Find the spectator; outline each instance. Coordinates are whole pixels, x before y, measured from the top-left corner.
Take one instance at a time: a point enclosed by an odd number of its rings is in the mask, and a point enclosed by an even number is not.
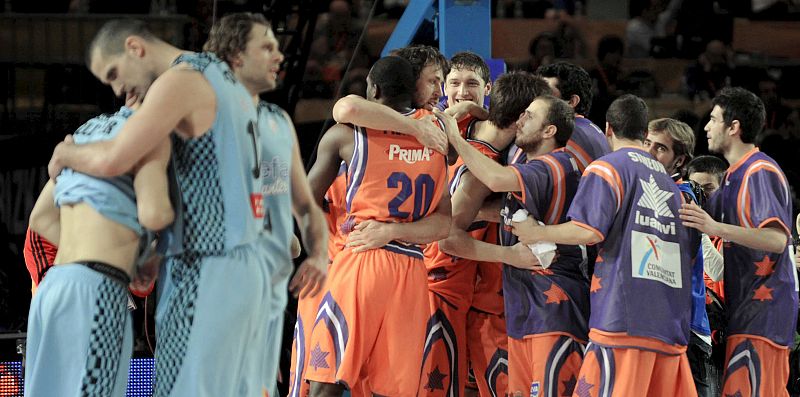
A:
[[[517,68],[535,74],[539,67],[551,64],[560,50],[557,46],[558,42],[552,32],[543,32],[532,39],[529,45],[529,57],[528,61],[524,63]]]
[[[705,52],[700,55],[695,63],[687,67],[685,74],[686,91],[689,98],[694,99],[707,100],[715,96],[723,88],[730,86],[733,67],[731,60],[730,50],[721,40],[712,40],[707,44]]]
[[[631,18],[626,27],[626,41],[628,46],[627,51],[628,57],[635,58],[642,58],[650,56],[651,42],[656,32],[656,24],[658,16],[666,7],[664,0],[630,0],[629,7]]]
[[[592,80],[594,96],[593,103],[589,117],[592,120],[598,125],[605,125],[605,112],[612,101],[622,94],[618,88],[617,84],[622,74],[621,68],[621,64],[624,53],[624,43],[622,39],[615,35],[608,35],[601,38],[598,44],[596,66],[588,72]]]

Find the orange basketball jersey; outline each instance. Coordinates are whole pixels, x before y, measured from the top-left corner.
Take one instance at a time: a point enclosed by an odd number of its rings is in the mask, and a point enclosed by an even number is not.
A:
[[[377,130],[356,126],[354,130],[354,153],[349,165],[345,201],[347,217],[340,229],[343,235],[348,234],[356,224],[366,220],[375,220],[383,222],[410,222],[419,220],[435,211],[446,185],[447,177],[446,159],[443,155],[420,144],[415,138],[391,131]],[[432,113],[422,109],[416,109],[404,115],[418,119]]]

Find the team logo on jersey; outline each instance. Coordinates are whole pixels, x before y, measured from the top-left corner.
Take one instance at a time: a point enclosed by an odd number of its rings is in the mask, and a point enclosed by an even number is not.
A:
[[[644,215],[638,208],[635,213],[635,224],[652,228],[663,234],[676,235],[675,222],[663,223],[658,218],[674,218],[674,214],[667,204],[674,193],[660,189],[651,173],[649,181],[639,180],[642,187],[642,194],[637,204],[641,208],[652,210],[655,215],[651,216]]]
[[[680,245],[677,243],[661,240],[657,235],[632,231],[631,238],[631,255],[632,277],[653,280],[674,288],[682,288]]]
[[[251,211],[252,211],[254,218],[259,219],[263,218],[265,214],[264,205],[263,195],[259,193],[251,193],[250,198]]]
[[[652,209],[654,211],[656,220],[660,216],[674,218],[674,215],[668,206],[667,202],[674,194],[674,192],[665,191],[660,189],[656,183],[652,173],[648,182],[640,179],[640,181],[643,191],[643,193],[637,204],[641,207]]]
[[[413,164],[419,161],[430,161],[433,150],[427,148],[427,147],[419,149],[404,149],[396,144],[390,144],[388,154],[390,161],[395,159],[403,161],[409,164]]]
[[[531,383],[530,392],[530,397],[539,397],[540,393],[540,384],[537,380],[536,382]]]
[[[261,172],[263,183],[261,193],[266,196],[282,194],[286,194],[290,191],[289,174],[289,164],[283,160],[279,156],[275,156],[269,161],[261,161]]]

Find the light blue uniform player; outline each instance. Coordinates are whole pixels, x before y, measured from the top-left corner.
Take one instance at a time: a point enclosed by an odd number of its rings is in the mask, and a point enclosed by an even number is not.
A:
[[[235,78],[227,65],[210,53],[182,54],[173,64],[178,68],[188,67],[202,73],[216,94],[216,114],[211,129],[199,137],[186,140],[174,137],[173,142],[176,175],[182,198],[182,253],[168,258],[162,276],[163,287],[157,315],[156,387],[154,395],[229,396],[260,395],[269,382],[264,376],[275,376],[277,370],[271,358],[278,354],[274,336],[280,333],[286,285],[292,267],[288,249],[292,231],[291,212],[280,207],[290,206],[290,141],[280,120],[267,106],[258,111],[249,93]]]
[[[25,387],[25,396],[121,396],[125,394],[132,348],[132,321],[127,308],[129,275],[123,268],[132,269],[136,251],[128,249],[127,262],[112,264],[97,262],[60,263],[49,271],[31,302],[28,324]],[[145,230],[139,225],[132,177],[128,175],[107,179],[97,179],[65,168],[57,179],[54,196],[57,207],[86,203],[102,216],[132,232],[133,244],[138,245],[136,236],[142,236]],[[119,130],[131,113],[130,109],[122,107],[116,114],[99,116],[87,122],[74,133],[75,144],[111,139]],[[98,225],[92,220],[87,220],[87,228]],[[72,247],[63,247],[62,251],[70,252]],[[94,233],[87,230],[88,237]]]

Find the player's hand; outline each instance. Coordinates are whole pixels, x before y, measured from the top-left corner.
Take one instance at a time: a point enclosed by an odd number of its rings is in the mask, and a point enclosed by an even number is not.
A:
[[[544,226],[539,225],[537,221],[533,217],[529,215],[524,221],[511,223],[512,233],[517,236],[519,241],[524,244],[533,244],[541,241],[541,233]]]
[[[430,115],[413,121],[415,128],[415,137],[419,143],[442,154],[447,154],[448,143],[446,134],[441,130],[435,122],[435,116]]]
[[[323,289],[326,276],[327,276],[328,260],[326,256],[307,257],[298,268],[288,287],[290,291],[295,297],[301,299],[317,295]]]
[[[50,179],[55,180],[56,178],[61,172],[64,167],[60,160],[60,154],[66,147],[74,144],[74,139],[73,141],[72,135],[67,135],[64,140],[58,144],[55,148],[52,156],[50,161],[48,165],[48,172]]]
[[[460,132],[458,126],[456,119],[449,115],[437,109],[434,109],[434,114],[441,119],[445,126],[445,131],[447,135],[448,139],[452,140],[456,137],[461,138]]]
[[[538,259],[532,252],[528,246],[522,243],[518,243],[511,247],[510,248],[510,255],[504,259],[504,263],[521,269],[532,270],[541,270],[543,269]]]
[[[301,244],[298,237],[296,235],[292,235],[292,238],[290,244],[290,253],[292,258],[295,259],[299,257],[301,253],[302,249]]]
[[[353,231],[348,234],[347,239],[346,247],[352,247],[354,254],[372,249],[381,248],[394,239],[391,232],[392,224],[371,220],[367,220],[356,225]]]
[[[445,109],[445,113],[452,116],[455,120],[460,121],[466,117],[470,115],[477,118],[482,119],[481,113],[487,113],[479,104],[472,101],[463,101],[456,104]]]
[[[711,236],[720,236],[722,233],[722,229],[720,223],[716,222],[709,214],[696,204],[692,203],[683,204],[679,210],[680,218],[684,226],[691,227],[696,229]]]

